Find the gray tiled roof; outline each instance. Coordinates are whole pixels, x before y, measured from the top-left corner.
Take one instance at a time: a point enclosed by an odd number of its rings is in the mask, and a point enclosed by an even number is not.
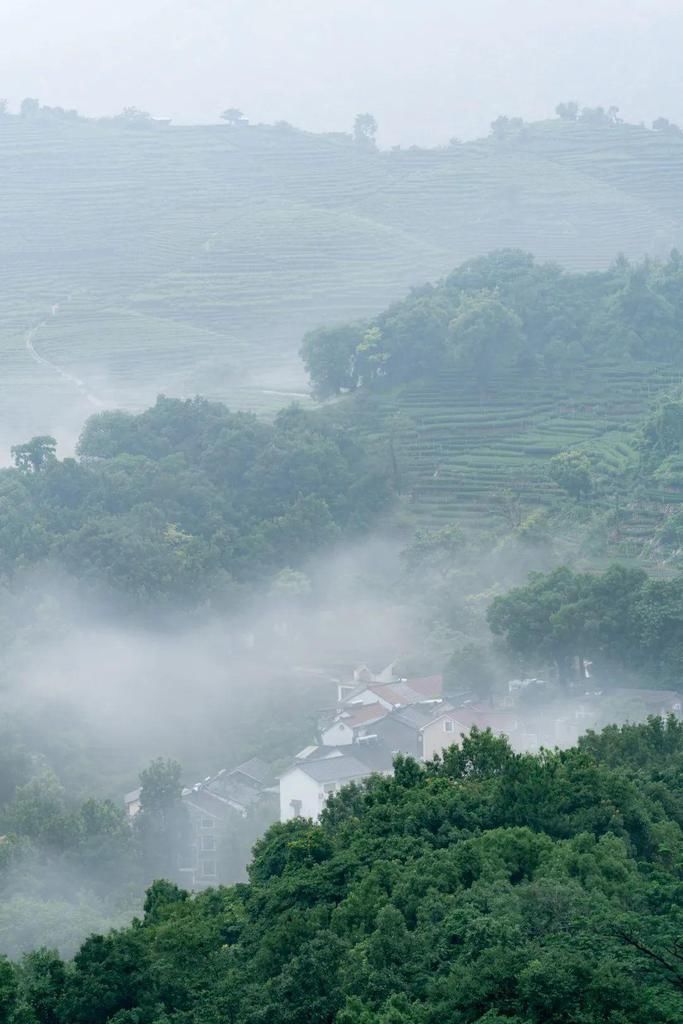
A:
[[[295,766],[303,771],[316,781],[321,783],[350,781],[355,778],[361,778],[370,774],[373,770],[353,756],[346,756],[319,760],[301,762]]]

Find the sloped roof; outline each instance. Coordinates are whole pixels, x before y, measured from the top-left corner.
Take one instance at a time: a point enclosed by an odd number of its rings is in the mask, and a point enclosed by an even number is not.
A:
[[[457,724],[468,730],[475,726],[483,730],[490,728],[493,733],[500,732],[508,733],[516,730],[518,723],[518,717],[513,713],[507,711],[483,710],[464,708],[451,708],[443,711],[432,719],[427,726],[447,718],[452,720]]]
[[[389,717],[419,730],[434,720],[443,716],[446,712],[454,710],[441,702],[437,704],[417,704],[397,709],[390,713]]]
[[[308,745],[298,752],[295,756],[297,760],[304,760],[308,758],[319,751],[320,747],[316,744]]]
[[[443,692],[443,678],[441,674],[431,676],[407,679],[408,685],[414,690],[424,695],[424,697],[431,698],[441,697]]]
[[[391,771],[393,760],[393,753],[389,746],[376,736],[364,741],[356,741],[352,746],[353,756],[367,766],[368,772],[375,771]]]
[[[410,683],[394,683],[390,684],[371,684],[366,688],[382,699],[390,703],[395,707],[400,706],[407,706],[419,703],[425,700],[425,694],[414,689]]]
[[[320,783],[349,781],[356,778],[361,778],[370,774],[372,769],[353,756],[345,755],[341,757],[301,762],[295,766],[315,780]]]
[[[254,757],[244,762],[230,771],[230,775],[240,773],[252,779],[262,785],[266,784],[270,780],[271,776],[268,766],[265,762],[258,758]]]
[[[351,706],[353,707],[343,709],[342,713],[335,718],[335,722],[342,721],[347,725],[352,728],[378,720],[386,716],[388,710],[378,701],[370,704]]]

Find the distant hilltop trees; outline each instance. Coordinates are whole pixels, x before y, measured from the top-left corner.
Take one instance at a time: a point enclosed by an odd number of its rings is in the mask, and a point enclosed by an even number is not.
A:
[[[611,125],[624,123],[619,116],[619,107],[613,105],[606,108],[601,106],[593,107],[581,107],[574,100],[557,104],[555,112],[561,120],[570,121],[580,121],[591,124],[600,125]]]
[[[25,97],[16,112],[10,111],[7,99],[0,98],[0,117],[18,117],[25,120],[76,120],[104,124],[122,124],[128,127],[153,127],[171,124],[171,118],[153,116],[150,112],[135,106],[127,106],[117,115],[88,118],[74,109],[45,105],[34,97]],[[605,106],[581,106],[575,99],[558,103],[554,111],[560,121],[598,127],[629,124],[619,115],[620,108],[615,105]],[[378,121],[369,111],[356,114],[351,130],[346,132],[324,132],[326,136],[372,149],[377,147]],[[518,116],[510,116],[501,114],[490,123],[490,135],[495,141],[514,142],[525,138],[531,123]],[[683,136],[683,129],[662,115],[651,121],[650,131],[669,136]],[[250,122],[239,107],[227,107],[220,114],[220,119],[232,128],[249,126]],[[276,120],[271,127],[293,131],[298,130],[286,120]],[[451,148],[460,146],[461,140],[453,136],[447,143]],[[259,128],[269,127],[267,123],[253,125]],[[420,150],[420,146],[410,146],[410,150]],[[636,127],[647,128],[642,122]],[[394,146],[393,150],[400,150],[402,146]]]
[[[221,114],[221,119],[231,126],[245,125],[249,124],[240,108],[232,107],[224,110]]]
[[[619,107],[615,105],[608,106],[582,107],[574,100],[558,103],[554,112],[561,121],[577,123],[598,127],[623,125],[627,123],[619,115]],[[521,117],[512,117],[501,115],[490,123],[490,134],[495,139],[501,141],[520,139],[525,136],[528,125]],[[651,122],[651,130],[664,134],[675,135],[683,135],[683,131],[674,123],[664,117],[659,117]],[[458,144],[458,139],[451,139],[450,145]],[[638,127],[646,128],[642,122]]]

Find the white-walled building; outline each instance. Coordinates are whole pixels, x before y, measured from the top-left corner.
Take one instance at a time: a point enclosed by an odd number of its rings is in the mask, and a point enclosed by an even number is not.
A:
[[[339,754],[321,759],[310,759],[299,761],[280,777],[280,820],[285,821],[298,817],[317,820],[329,797],[350,782],[359,781],[371,774],[371,769],[352,755]]]
[[[130,821],[137,815],[141,808],[141,787],[139,787],[125,795],[124,800],[126,816]]]
[[[332,723],[322,730],[320,734],[321,742],[324,746],[341,746],[350,745],[359,735],[363,735],[372,730],[372,726],[388,714],[387,707],[378,701],[368,704],[350,705],[343,708],[336,717]]]

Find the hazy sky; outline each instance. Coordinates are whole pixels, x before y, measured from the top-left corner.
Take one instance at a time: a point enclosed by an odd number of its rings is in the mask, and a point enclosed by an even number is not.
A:
[[[627,120],[649,120],[660,114],[683,122],[683,0],[575,0],[566,4],[547,0],[105,0],[0,0],[0,91],[13,107],[28,94],[48,104],[74,107],[89,115],[116,112],[130,104],[182,121],[213,120],[225,106],[240,106],[252,121],[283,119],[312,130],[348,129],[356,112],[370,110],[380,122],[380,144],[435,143],[482,133],[498,113],[518,114],[530,119],[548,115],[559,100],[573,98],[590,105],[618,104]]]

